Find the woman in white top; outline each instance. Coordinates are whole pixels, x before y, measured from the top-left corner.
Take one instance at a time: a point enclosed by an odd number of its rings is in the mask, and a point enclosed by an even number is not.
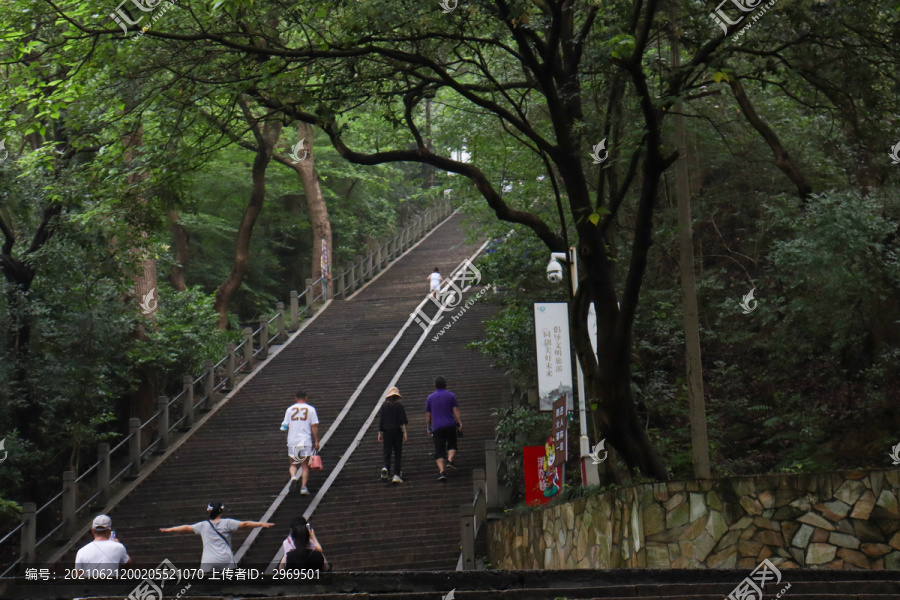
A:
[[[433,271],[427,279],[430,283],[430,294],[436,297],[436,293],[439,289],[443,279],[440,274],[438,267],[435,267]]]

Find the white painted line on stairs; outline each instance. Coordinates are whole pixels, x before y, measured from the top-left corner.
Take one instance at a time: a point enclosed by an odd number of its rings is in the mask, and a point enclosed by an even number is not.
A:
[[[320,441],[320,452],[349,412],[363,390],[378,370],[400,340],[428,299],[427,295],[416,308],[374,364],[355,390]],[[267,522],[274,514],[290,493],[290,481],[288,481],[261,518],[259,522]],[[260,533],[262,529],[253,529],[235,554],[236,562],[240,561],[249,549]],[[398,260],[409,253],[455,214],[455,210],[451,215],[444,220],[416,244],[386,267],[382,274]],[[477,257],[487,244],[486,242],[472,257]],[[348,300],[360,292],[365,286],[352,295]],[[376,279],[372,279],[367,285]]]
[[[378,415],[389,388],[394,387],[429,335],[436,322],[432,319],[422,334],[382,393],[378,402],[339,461],[315,496],[303,515],[308,520],[342,470]],[[385,352],[354,393],[355,398],[361,392],[389,352],[412,322],[425,303],[429,301],[430,297],[426,296],[394,339],[391,346]],[[277,567],[283,555],[283,548],[280,548],[265,571],[268,572]],[[236,557],[237,562],[241,559],[252,541],[249,535]],[[473,262],[488,245],[489,241],[485,241],[468,260]],[[290,487],[288,483],[275,502],[279,505],[287,495]],[[274,512],[277,507],[274,502],[262,520],[264,523]],[[466,267],[465,263],[451,273],[450,278],[462,268]],[[472,285],[467,285],[462,291],[468,291]],[[260,530],[254,529],[250,535]]]

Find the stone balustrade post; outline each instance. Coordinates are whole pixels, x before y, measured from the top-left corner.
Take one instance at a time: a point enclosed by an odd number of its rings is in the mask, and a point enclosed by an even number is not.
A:
[[[195,419],[194,390],[193,377],[190,375],[183,375],[183,395],[184,393],[183,405],[184,423],[181,428],[183,432],[190,429],[194,426]]]
[[[103,442],[98,444],[98,455],[97,484],[97,488],[100,493],[100,499],[102,504],[106,504],[110,498],[110,475],[111,471],[110,464],[110,447],[109,443]]]
[[[462,553],[462,571],[474,570],[475,564],[475,544],[474,525],[473,521],[474,517],[474,509],[471,503],[461,504],[460,511],[461,545]]]
[[[290,296],[290,308],[291,330],[292,332],[297,330],[299,326],[299,302],[298,297],[299,295],[297,291],[291,291]]]
[[[227,356],[226,363],[226,380],[225,389],[232,390],[235,385],[235,368],[236,364],[235,345],[233,342],[227,342],[226,347]]]
[[[485,482],[487,509],[494,510],[501,508],[499,497],[498,470],[497,445],[496,440],[489,439],[484,441],[485,455],[485,468],[486,482]]]
[[[278,314],[277,325],[278,330],[276,335],[279,343],[284,344],[287,340],[287,336],[285,322],[285,308],[283,302],[276,302],[276,310]]]
[[[75,479],[75,471],[64,471],[63,476],[62,517],[65,523],[63,530],[63,534],[68,537],[74,536],[77,500],[77,491]]]
[[[476,495],[475,506],[475,531],[477,535],[478,529],[486,524],[487,516],[485,490],[485,469],[473,469],[472,476],[473,486],[473,490]]]
[[[336,283],[336,291],[335,298],[339,297],[346,300],[346,269],[342,269]]]
[[[22,521],[21,540],[20,550],[23,557],[23,562],[28,563],[33,563],[37,562],[35,553],[36,543],[36,515],[37,505],[32,502],[25,502],[20,506],[22,507],[21,516]]]
[[[169,400],[167,396],[158,396],[157,402],[158,412],[158,417],[157,421],[159,442],[154,452],[158,454],[165,452],[168,446],[169,422],[169,407],[168,409]]]
[[[129,432],[130,436],[129,443],[129,459],[130,463],[129,476],[135,478],[140,475],[141,465],[141,423],[139,418],[131,418],[129,421]]]
[[[253,339],[253,332],[250,327],[246,327],[243,329],[244,339],[243,349],[244,351],[244,359],[246,366],[246,372],[252,371],[254,367],[254,359],[253,354],[254,350]]]
[[[264,316],[260,316],[260,345],[261,351],[259,356],[260,360],[267,358],[269,350],[269,342],[268,319]]]
[[[215,378],[214,361],[207,359],[203,364],[205,372],[205,376],[204,380],[205,390],[204,394],[205,396],[201,410],[204,411],[208,411],[214,399],[215,389]]]

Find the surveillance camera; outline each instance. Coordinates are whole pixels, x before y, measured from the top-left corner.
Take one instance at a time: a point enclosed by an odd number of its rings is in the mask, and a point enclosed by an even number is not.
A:
[[[550,262],[547,266],[547,276],[548,280],[552,283],[560,283],[563,279],[563,268],[559,262],[554,258]]]

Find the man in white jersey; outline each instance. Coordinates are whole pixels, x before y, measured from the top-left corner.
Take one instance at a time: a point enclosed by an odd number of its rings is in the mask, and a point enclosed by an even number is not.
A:
[[[93,519],[91,531],[95,540],[80,549],[76,555],[75,565],[80,577],[91,578],[114,578],[118,576],[120,565],[129,563],[130,559],[123,544],[117,540],[111,538],[111,530],[112,524],[109,516],[101,514]]]
[[[307,486],[309,471],[309,458],[319,449],[318,420],[315,408],[307,403],[307,394],[303,391],[298,391],[295,396],[296,402],[286,410],[280,430],[288,432],[287,444],[290,461],[291,489],[293,490],[298,478],[298,466],[302,467],[301,484],[301,496],[309,493]]]

